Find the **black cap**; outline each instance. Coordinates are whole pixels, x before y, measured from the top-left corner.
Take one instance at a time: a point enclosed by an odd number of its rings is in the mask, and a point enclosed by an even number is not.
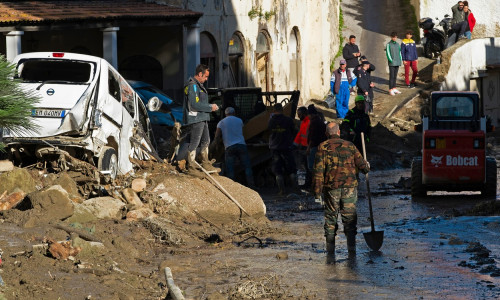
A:
[[[367,65],[368,64],[369,66],[370,62],[366,60],[367,61],[363,61],[362,63],[363,65]]]

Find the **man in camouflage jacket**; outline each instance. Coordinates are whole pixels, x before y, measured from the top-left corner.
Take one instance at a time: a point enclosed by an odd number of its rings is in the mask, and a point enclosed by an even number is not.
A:
[[[357,193],[357,174],[359,170],[365,174],[369,172],[369,163],[365,161],[353,143],[340,139],[339,124],[331,122],[327,127],[327,134],[330,138],[319,145],[315,159],[314,174],[314,192],[316,198],[320,198],[322,193],[324,193],[325,211],[325,223],[324,225],[327,249],[328,255],[333,255],[335,248],[335,238],[338,227],[337,220],[338,213],[340,212],[347,240],[347,245],[349,253],[355,253],[355,237],[357,233],[357,215],[356,211]]]

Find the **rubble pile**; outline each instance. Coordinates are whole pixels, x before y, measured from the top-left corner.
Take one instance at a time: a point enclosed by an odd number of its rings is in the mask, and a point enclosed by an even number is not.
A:
[[[144,284],[138,279],[152,277],[136,269],[134,261],[150,266],[150,259],[168,247],[176,247],[180,245],[207,245],[207,237],[214,235],[223,235],[226,242],[231,243],[231,237],[241,240],[238,227],[247,228],[249,223],[267,222],[265,206],[258,193],[226,178],[214,175],[213,179],[233,196],[249,215],[243,214],[239,207],[211,181],[179,172],[170,164],[154,163],[140,166],[133,176],[119,176],[114,179],[82,171],[51,172],[37,165],[20,168],[15,167],[8,161],[0,161],[0,237],[0,248],[3,253],[0,280],[0,300],[7,292],[25,300],[34,291],[43,298],[56,298],[64,292],[62,281],[57,289],[55,282],[69,278],[63,274],[77,273],[98,276],[92,280],[101,281],[104,276],[112,276],[111,290],[116,290],[117,299],[134,299],[129,297],[121,297],[130,291],[139,300],[151,296],[151,289],[156,289],[153,281]],[[150,291],[140,297],[141,285]],[[102,296],[109,292],[109,287],[103,287]],[[157,296],[166,294],[164,290],[159,290]],[[236,230],[224,229],[225,225]],[[48,276],[53,283],[46,282]],[[91,295],[79,295],[83,298]],[[79,296],[77,291],[72,295]]]

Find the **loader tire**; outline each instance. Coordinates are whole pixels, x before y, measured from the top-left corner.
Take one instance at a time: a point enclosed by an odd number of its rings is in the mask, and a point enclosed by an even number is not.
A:
[[[486,180],[484,185],[481,191],[481,194],[483,197],[494,198],[496,197],[497,187],[497,168],[496,161],[494,157],[486,157]]]
[[[421,157],[417,157],[413,159],[411,166],[411,193],[412,199],[415,199],[425,197],[427,193],[425,186],[422,183],[422,159]]]
[[[118,170],[118,160],[116,152],[114,148],[109,147],[105,147],[103,150],[102,154],[99,158],[98,163],[98,169],[101,171],[110,171],[109,176],[114,179],[116,177]]]

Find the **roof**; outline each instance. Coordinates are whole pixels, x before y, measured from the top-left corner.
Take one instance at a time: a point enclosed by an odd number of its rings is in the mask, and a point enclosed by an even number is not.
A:
[[[147,3],[143,0],[89,0],[59,1],[55,0],[43,1],[13,1],[0,1],[0,27],[11,26],[34,26],[53,23],[81,21],[87,20],[92,21],[99,21],[127,20],[134,19],[138,20],[151,19],[178,19],[193,18],[196,20],[202,16],[202,13],[171,6],[154,3]]]

